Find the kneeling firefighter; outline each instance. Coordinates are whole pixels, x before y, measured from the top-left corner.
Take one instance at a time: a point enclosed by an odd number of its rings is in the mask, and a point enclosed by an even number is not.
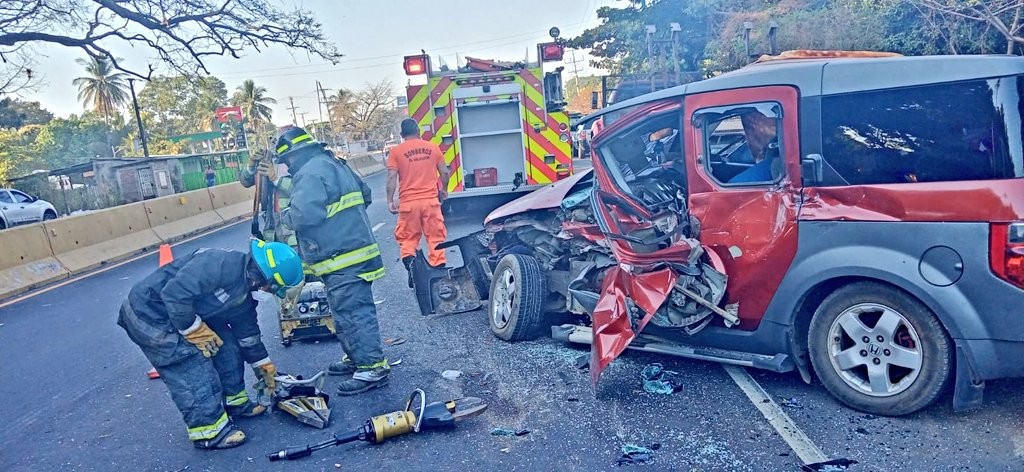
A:
[[[264,412],[266,408],[250,400],[244,381],[244,361],[252,366],[255,374],[273,388],[276,370],[261,339],[252,291],[282,292],[303,281],[302,264],[296,252],[284,244],[252,240],[249,253],[215,249],[201,249],[165,265],[133,286],[120,310],[118,323],[158,371],[187,426],[189,438],[198,449],[222,449],[236,446],[245,442],[245,434],[233,426],[231,418],[255,416]]]
[[[370,190],[347,164],[333,157],[324,147],[301,128],[293,127],[283,130],[278,139],[276,149],[278,161],[287,165],[294,178],[290,206],[282,211],[282,221],[296,231],[301,256],[311,272],[323,279],[337,332],[344,354],[342,360],[330,365],[329,374],[351,376],[339,385],[337,393],[341,395],[353,395],[386,385],[391,366],[383,356],[383,347],[370,282],[382,277],[385,271],[379,249],[365,209],[371,202]]]

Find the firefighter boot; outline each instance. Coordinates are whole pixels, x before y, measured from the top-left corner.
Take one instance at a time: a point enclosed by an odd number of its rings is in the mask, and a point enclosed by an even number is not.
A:
[[[407,270],[408,276],[408,288],[414,288],[414,276],[413,267],[415,259],[415,256],[407,256],[402,258],[402,262]]]
[[[244,432],[228,424],[218,435],[210,439],[193,441],[194,448],[203,449],[226,449],[236,447],[242,444],[246,441],[246,436]]]
[[[343,376],[349,376],[354,375],[357,369],[355,365],[347,355],[342,357],[342,361],[335,362],[330,364],[327,370],[328,375]]]
[[[358,369],[351,378],[344,380],[338,387],[337,394],[343,396],[350,396],[365,392],[375,388],[383,387],[388,384],[388,376],[390,372],[390,367],[387,361],[382,361],[384,367],[378,367],[363,369]]]

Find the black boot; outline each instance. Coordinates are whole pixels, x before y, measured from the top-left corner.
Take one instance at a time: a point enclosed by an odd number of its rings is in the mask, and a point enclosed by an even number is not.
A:
[[[413,268],[415,257],[413,256],[407,256],[402,258],[402,262],[407,270],[408,276],[408,288],[414,288],[414,277]]]

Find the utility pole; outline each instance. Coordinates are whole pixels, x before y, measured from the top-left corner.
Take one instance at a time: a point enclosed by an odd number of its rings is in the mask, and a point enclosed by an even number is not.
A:
[[[682,81],[681,74],[681,67],[679,59],[679,34],[681,31],[681,24],[674,22],[670,24],[671,38],[671,52],[675,75],[674,85],[681,85]]]
[[[323,120],[323,102],[321,99],[319,91],[321,87],[320,82],[316,80],[316,89],[314,93],[316,94],[318,104],[319,120],[322,124]]]
[[[334,124],[333,118],[331,115],[331,111],[330,104],[327,98],[326,91],[322,86],[318,80],[317,85],[319,93],[318,101],[322,100],[322,105],[327,109],[329,127],[331,134],[331,138],[332,146],[336,148],[337,146],[337,133]]]
[[[306,126],[306,124],[305,115],[309,113],[307,112],[303,111],[305,112],[300,112],[297,114],[301,117],[302,127],[305,128]]]
[[[134,113],[136,118],[139,131],[139,134],[145,158],[150,156],[148,148],[147,140],[140,114],[134,87],[134,78],[129,78],[128,80],[130,87],[134,109]]]
[[[293,125],[298,126],[297,122],[296,111],[295,111],[298,107],[294,106],[294,102],[293,97],[289,97],[290,107],[285,107],[290,110],[291,110],[293,117]]]
[[[572,66],[573,75],[575,82],[575,90],[577,97],[580,93],[580,85],[577,64],[580,61],[576,59],[575,54],[575,50],[571,49],[570,51],[572,59],[573,60],[569,62]]]

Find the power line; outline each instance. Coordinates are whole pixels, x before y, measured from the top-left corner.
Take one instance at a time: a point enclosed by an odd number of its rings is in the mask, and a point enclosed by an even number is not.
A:
[[[270,74],[254,76],[248,78],[260,78],[277,77],[329,72],[359,70],[394,65],[391,61],[376,64],[326,69],[322,70],[298,72],[297,69],[326,66],[331,68],[332,64],[326,62],[313,64],[229,72],[218,74],[218,77],[244,76],[256,72],[271,72],[281,70],[297,71],[284,74]],[[424,48],[434,54],[439,54],[443,52],[456,52],[461,49],[470,46],[517,38],[523,38],[519,41],[504,43],[477,49],[477,51],[489,50],[514,44],[526,39],[542,35],[547,36],[547,30],[525,33],[490,39],[435,48]],[[343,63],[361,62],[404,57],[406,53],[393,53],[388,55],[373,56],[343,60]],[[588,22],[583,21],[565,26],[569,27],[580,25]]]

